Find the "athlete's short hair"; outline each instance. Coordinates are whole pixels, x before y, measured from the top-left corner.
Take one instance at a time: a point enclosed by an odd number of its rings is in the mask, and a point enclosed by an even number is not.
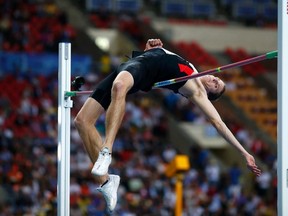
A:
[[[221,97],[225,91],[226,90],[225,86],[224,86],[222,91],[218,93],[214,93],[210,92],[207,94],[209,100],[211,101],[215,101]]]

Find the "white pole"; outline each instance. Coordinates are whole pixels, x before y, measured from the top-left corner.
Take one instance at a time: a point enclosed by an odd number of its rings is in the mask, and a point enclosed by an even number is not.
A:
[[[57,216],[70,216],[70,206],[70,127],[71,109],[73,105],[73,101],[69,98],[64,98],[65,91],[71,91],[71,43],[59,43],[59,57],[58,80],[58,163],[57,196]]]
[[[282,0],[278,2],[278,126],[278,136],[277,140],[278,144],[278,155],[277,159],[278,163],[277,168],[278,186],[277,190],[278,202],[278,215],[283,216],[288,215],[288,132],[288,93],[287,95],[288,87],[288,48],[288,0]]]

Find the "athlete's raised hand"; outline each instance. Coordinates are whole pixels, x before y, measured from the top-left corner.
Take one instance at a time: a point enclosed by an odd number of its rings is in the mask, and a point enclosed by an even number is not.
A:
[[[161,40],[159,39],[149,39],[146,44],[145,50],[143,51],[146,51],[153,48],[159,48],[163,47],[163,44]]]

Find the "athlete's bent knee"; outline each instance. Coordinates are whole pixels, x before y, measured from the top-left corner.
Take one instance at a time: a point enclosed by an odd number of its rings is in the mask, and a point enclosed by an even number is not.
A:
[[[89,121],[85,120],[85,117],[82,115],[78,113],[74,119],[74,121],[73,121],[76,128],[79,129],[85,128],[87,125],[88,127]]]
[[[117,81],[114,81],[112,88],[112,97],[119,99],[120,98],[126,95],[127,91],[128,91],[128,87],[125,85],[124,81],[120,80],[115,80]]]

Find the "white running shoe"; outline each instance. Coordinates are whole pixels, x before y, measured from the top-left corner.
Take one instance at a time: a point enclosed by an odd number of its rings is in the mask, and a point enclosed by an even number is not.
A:
[[[108,169],[110,164],[111,164],[112,158],[108,148],[106,147],[104,147],[99,153],[99,154],[98,158],[93,167],[91,171],[91,173],[97,176],[102,176],[108,173]]]
[[[116,175],[109,175],[109,177],[108,182],[104,184],[104,185],[97,188],[98,191],[102,193],[106,202],[108,214],[109,213],[110,215],[115,208],[117,203],[117,191],[119,186],[120,180],[120,176]]]

